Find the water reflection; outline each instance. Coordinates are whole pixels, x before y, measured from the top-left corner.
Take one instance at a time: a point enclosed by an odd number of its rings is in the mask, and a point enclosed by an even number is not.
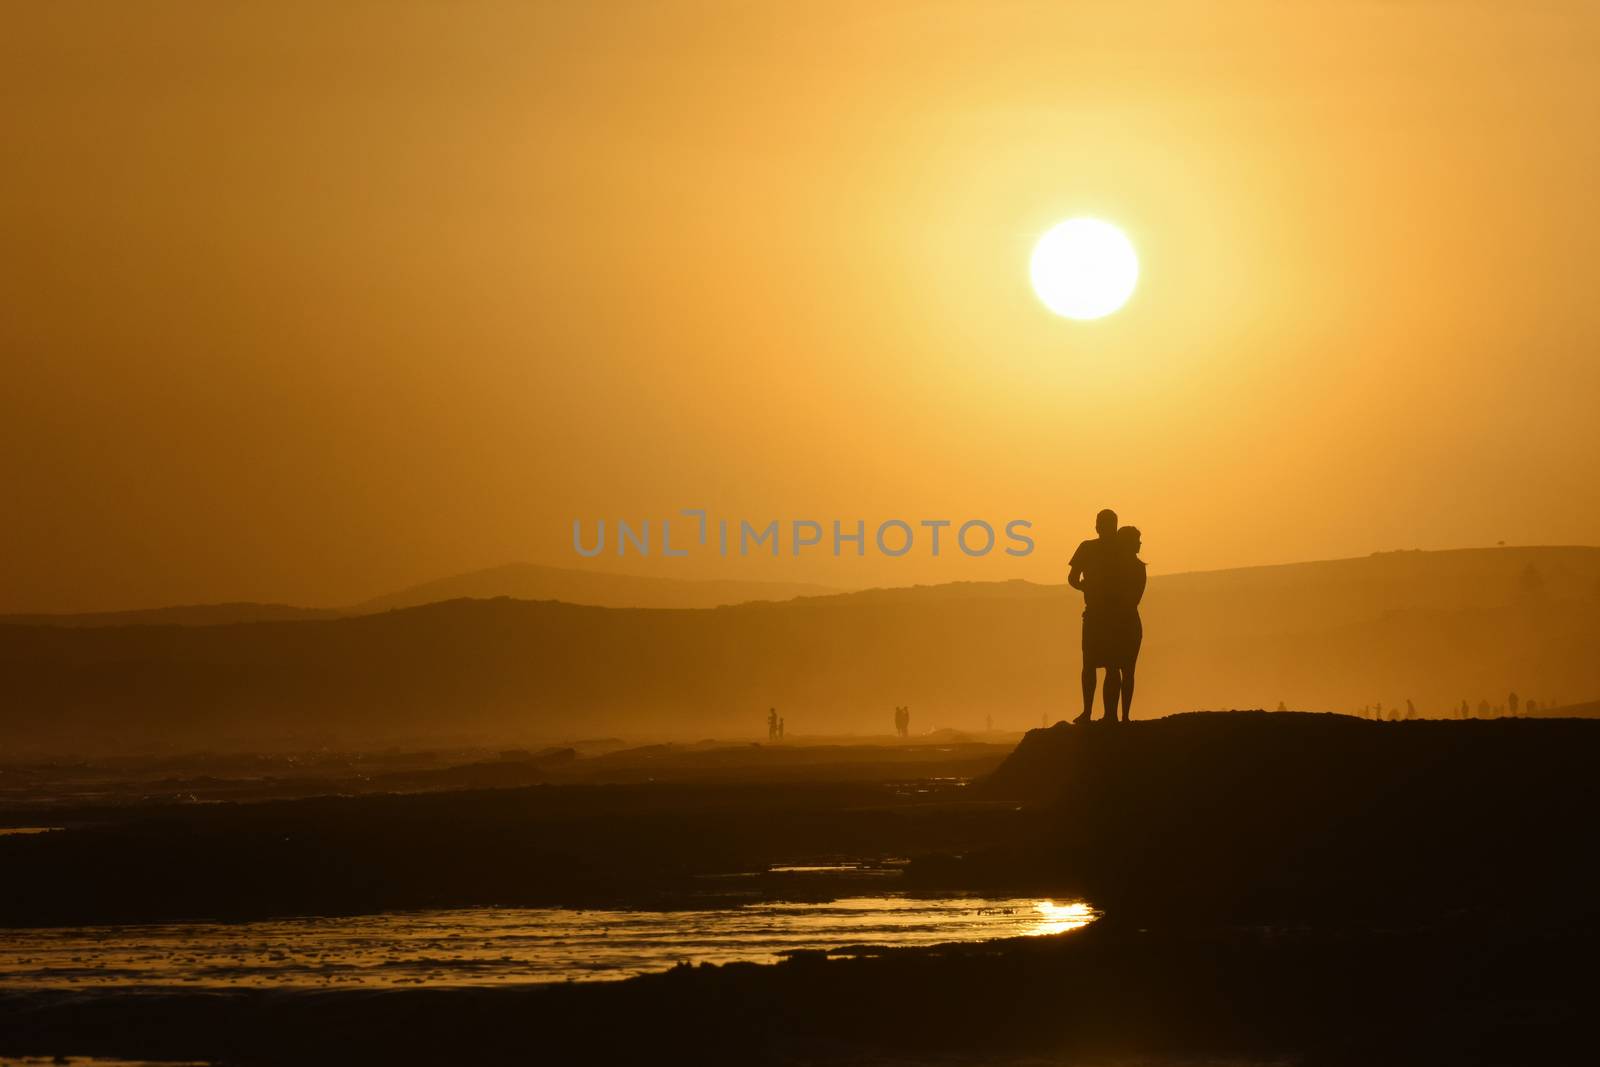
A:
[[[0,987],[179,986],[188,987],[478,985],[619,978],[668,968],[679,962],[773,962],[796,950],[838,950],[860,946],[918,946],[1059,933],[1087,925],[1096,915],[1085,903],[1030,899],[869,897],[814,903],[766,903],[727,908],[672,912],[550,909],[473,909],[243,923],[170,923],[111,927],[8,930],[0,941]]]
[[[1034,928],[1028,931],[1029,936],[1037,936],[1061,933],[1087,925],[1096,916],[1087,903],[1079,902],[1060,904],[1050,900],[1039,900],[1032,905],[1040,917]]]

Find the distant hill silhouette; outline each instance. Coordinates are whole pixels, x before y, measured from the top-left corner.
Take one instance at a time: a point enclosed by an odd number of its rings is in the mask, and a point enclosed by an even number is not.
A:
[[[909,704],[920,728],[978,729],[988,714],[1004,730],[1074,713],[1080,600],[1070,589],[1017,582],[894,589],[698,610],[615,609],[507,599],[457,600],[366,616],[205,627],[0,627],[0,745],[76,751],[91,742],[107,749],[154,751],[226,746],[470,742],[534,744],[605,733],[638,737],[756,736],[768,707],[779,707],[791,735],[886,731],[894,705]],[[1513,688],[1525,700],[1600,693],[1600,658],[1592,654],[1600,623],[1600,550],[1553,548],[1393,554],[1362,559],[1153,578],[1145,601],[1146,637],[1135,718],[1194,708],[1294,706],[1345,711],[1381,700],[1390,709],[1413,699],[1421,715],[1450,715],[1463,699],[1498,705]],[[1526,577],[1530,566],[1546,577],[1536,588]]]
[[[370,614],[461,598],[486,599],[503,596],[526,600],[553,600],[582,605],[631,608],[704,608],[763,600],[779,600],[836,593],[832,587],[807,583],[660,578],[516,563],[431,581],[370,599],[345,608],[315,608],[245,602],[175,606],[107,612],[0,614],[0,625],[87,627],[146,625],[202,626],[247,622],[335,618],[346,615]]]
[[[1576,704],[1566,704],[1549,708],[1541,707],[1531,714],[1535,717],[1570,718],[1600,718],[1600,699]]]
[[[143,625],[207,626],[249,622],[336,618],[341,613],[334,610],[248,602],[230,603],[187,605],[121,611],[53,614],[20,614],[0,615],[0,625],[80,627],[109,627]]]
[[[509,597],[525,600],[556,600],[574,604],[623,608],[706,608],[762,600],[781,600],[836,592],[827,586],[802,583],[726,580],[698,580],[640,576],[522,563],[514,563],[427,582],[359,603],[345,610],[350,614],[368,614],[455,599]]]

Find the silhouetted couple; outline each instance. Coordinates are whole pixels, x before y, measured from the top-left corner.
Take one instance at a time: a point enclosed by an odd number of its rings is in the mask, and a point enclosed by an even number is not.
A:
[[[1104,721],[1116,722],[1119,699],[1123,722],[1129,719],[1135,679],[1135,668],[1142,639],[1142,623],[1137,610],[1146,585],[1146,566],[1138,557],[1141,546],[1140,533],[1134,526],[1118,528],[1118,516],[1108,508],[1096,515],[1097,538],[1082,542],[1071,558],[1068,584],[1084,593],[1082,644],[1083,660],[1082,677],[1083,711],[1073,722],[1084,723],[1092,718],[1098,669],[1106,670],[1103,689]]]

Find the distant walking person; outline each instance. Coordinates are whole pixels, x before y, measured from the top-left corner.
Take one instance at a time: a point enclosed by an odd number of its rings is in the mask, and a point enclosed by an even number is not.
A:
[[[910,712],[908,706],[896,706],[895,711],[895,728],[897,736],[903,738],[908,737]]]
[[[769,712],[767,719],[769,741],[777,740],[779,733],[779,718],[776,712],[775,708],[769,708]]]

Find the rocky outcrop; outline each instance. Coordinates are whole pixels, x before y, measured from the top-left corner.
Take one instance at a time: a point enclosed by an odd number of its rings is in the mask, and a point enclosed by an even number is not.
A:
[[[967,858],[966,869],[986,877],[1075,885],[1102,906],[1139,912],[1216,913],[1261,918],[1337,910],[1377,917],[1412,908],[1544,906],[1552,901],[1594,899],[1600,886],[1592,842],[1600,806],[1593,768],[1600,759],[1600,722],[1577,720],[1416,721],[1381,723],[1328,714],[1223,712],[1188,714],[1129,724],[1055,727],[1031,732],[980,789],[991,798],[1016,798],[1045,809],[1030,845]]]

